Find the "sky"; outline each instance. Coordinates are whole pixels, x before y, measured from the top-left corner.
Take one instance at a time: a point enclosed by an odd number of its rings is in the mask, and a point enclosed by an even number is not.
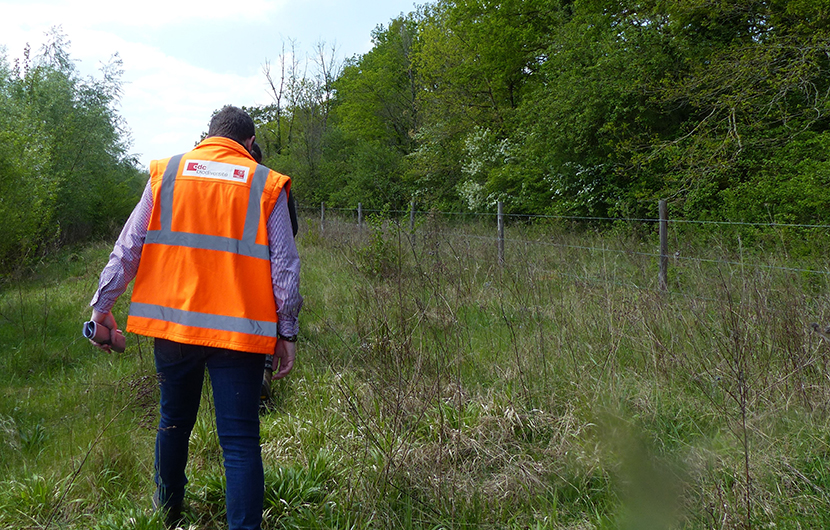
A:
[[[241,106],[265,105],[273,102],[263,71],[266,62],[277,68],[283,49],[290,50],[293,41],[301,64],[310,59],[320,42],[328,49],[335,46],[337,61],[371,51],[371,33],[378,25],[386,25],[395,17],[415,10],[415,0],[248,0],[244,3],[213,0],[143,0],[126,2],[97,0],[0,0],[0,43],[9,62],[22,57],[27,42],[35,53],[41,48],[51,27],[59,26],[70,43],[69,53],[81,75],[100,78],[100,67],[117,53],[123,62],[123,92],[118,110],[126,122],[132,141],[130,153],[136,155],[141,165],[147,167],[152,159],[163,158],[192,149],[203,133],[213,112],[226,104]]]

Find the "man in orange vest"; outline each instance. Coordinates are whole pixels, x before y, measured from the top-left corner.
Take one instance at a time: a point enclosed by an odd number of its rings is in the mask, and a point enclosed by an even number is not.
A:
[[[173,525],[181,520],[189,437],[196,420],[205,369],[209,372],[213,394],[218,436],[223,453],[227,486],[226,501],[229,530],[257,530],[261,529],[264,483],[259,434],[259,404],[264,354],[273,354],[274,379],[285,377],[293,367],[302,298],[299,293],[299,262],[286,203],[291,179],[256,163],[249,152],[255,139],[254,123],[246,112],[228,105],[212,117],[207,138],[189,153],[151,162],[148,185],[116,243],[92,301],[92,320],[113,330],[118,328],[110,309],[135,276],[126,331],[154,338],[154,354],[161,392],[160,407],[161,415],[156,439],[154,508],[164,511],[166,524]],[[95,344],[108,352],[111,347]]]

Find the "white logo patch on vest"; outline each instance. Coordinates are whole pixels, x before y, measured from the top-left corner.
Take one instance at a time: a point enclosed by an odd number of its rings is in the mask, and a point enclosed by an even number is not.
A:
[[[183,176],[187,176],[225,180],[235,182],[246,183],[248,178],[249,168],[235,165],[212,161],[194,160],[186,160],[184,165]]]

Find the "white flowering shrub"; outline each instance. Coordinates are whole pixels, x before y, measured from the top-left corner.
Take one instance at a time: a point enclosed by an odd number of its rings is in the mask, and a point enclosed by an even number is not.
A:
[[[514,146],[509,139],[499,139],[489,128],[477,127],[465,138],[464,157],[462,165],[463,180],[457,187],[458,193],[472,211],[487,206],[492,206],[497,201],[496,194],[488,190],[488,182],[493,171],[498,170],[512,163],[513,159]]]

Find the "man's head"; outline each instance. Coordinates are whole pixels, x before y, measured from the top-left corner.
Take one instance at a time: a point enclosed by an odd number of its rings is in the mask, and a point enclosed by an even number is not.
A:
[[[225,137],[236,141],[248,149],[255,138],[255,128],[253,120],[246,112],[239,108],[230,105],[226,105],[211,118],[208,132],[208,136],[216,136]]]

